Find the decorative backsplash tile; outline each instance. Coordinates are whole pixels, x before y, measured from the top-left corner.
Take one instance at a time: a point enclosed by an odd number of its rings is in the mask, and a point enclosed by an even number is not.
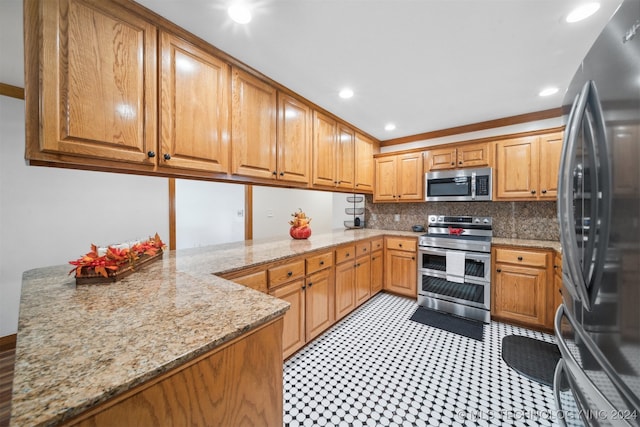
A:
[[[365,213],[366,227],[371,228],[394,230],[410,230],[413,225],[422,225],[426,228],[428,214],[449,215],[488,216],[493,217],[493,233],[494,237],[559,241],[559,228],[556,209],[558,204],[554,201],[544,202],[436,202],[414,203],[373,203],[371,195],[366,195]],[[399,221],[394,221],[397,214]]]

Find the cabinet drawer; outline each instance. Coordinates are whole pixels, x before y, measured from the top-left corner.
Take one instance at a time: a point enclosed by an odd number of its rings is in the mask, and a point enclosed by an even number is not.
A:
[[[273,288],[279,285],[298,278],[304,277],[305,273],[305,261],[301,258],[300,260],[294,261],[278,266],[273,267],[268,269],[269,284],[269,288]]]
[[[386,245],[387,249],[394,249],[398,250],[411,251],[415,252],[417,249],[417,241],[414,239],[407,239],[390,237],[386,239]]]
[[[530,251],[524,250],[506,249],[496,248],[496,263],[507,263],[545,268],[547,264],[547,253]]]
[[[380,238],[371,241],[371,249],[372,253],[374,251],[383,249],[384,245],[384,242],[382,238]]]
[[[350,246],[345,246],[338,248],[335,252],[336,260],[336,264],[338,264],[350,260],[355,259],[356,255],[355,248],[355,244]]]
[[[371,251],[371,245],[369,241],[365,242],[358,242],[356,245],[356,256],[360,256],[369,254]]]
[[[333,252],[326,252],[310,257],[306,258],[306,273],[307,275],[331,266],[333,265]]]
[[[230,280],[253,289],[266,293],[267,293],[267,271],[259,271],[254,273],[248,274],[231,279]]]

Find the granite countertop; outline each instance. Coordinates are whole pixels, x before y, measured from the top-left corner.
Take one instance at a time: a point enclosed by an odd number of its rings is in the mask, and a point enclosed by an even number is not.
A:
[[[21,297],[11,415],[11,425],[51,425],[74,416],[216,347],[285,313],[289,306],[287,302],[253,290],[216,276],[211,273],[223,273],[353,241],[384,235],[417,236],[421,233],[364,229],[357,229],[313,235],[307,240],[284,238],[248,241],[177,251],[166,251],[162,258],[146,266],[141,270],[111,285],[75,285],[75,278],[67,274],[73,267],[66,265],[34,269],[24,273]]]
[[[563,250],[559,241],[537,240],[518,239],[504,238],[500,238],[492,237],[492,245],[500,245],[517,246],[529,248],[540,249],[548,249],[553,250],[561,254]]]

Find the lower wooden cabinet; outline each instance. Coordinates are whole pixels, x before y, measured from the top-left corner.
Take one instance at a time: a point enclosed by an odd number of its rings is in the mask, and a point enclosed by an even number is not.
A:
[[[553,253],[549,251],[502,247],[494,247],[494,266],[492,286],[492,316],[497,319],[539,329],[552,329],[551,319],[548,312],[553,304],[553,294],[554,280],[551,270]]]
[[[319,335],[333,324],[335,320],[334,311],[334,289],[333,270],[328,268],[307,277],[306,281],[305,296],[305,300],[306,316],[305,321],[306,343]]]
[[[383,274],[384,258],[384,254],[382,250],[378,250],[371,253],[371,297],[383,290]]]
[[[306,335],[305,331],[306,323],[306,309],[305,284],[303,279],[300,279],[280,287],[269,292],[270,295],[284,300],[290,303],[290,307],[284,316],[283,334],[282,338],[283,354],[285,359],[296,351],[306,343]]]
[[[416,253],[417,247],[417,243],[416,239],[408,238],[387,237],[385,240],[385,272],[384,289],[394,293],[414,298],[417,298],[417,258]]]
[[[371,264],[371,256],[369,254],[358,257],[356,260],[355,269],[355,295],[356,305],[358,306],[367,301],[371,296],[371,279],[372,275]]]
[[[352,246],[336,249],[335,285],[335,318],[338,320],[345,316],[356,308],[355,275],[355,248]]]

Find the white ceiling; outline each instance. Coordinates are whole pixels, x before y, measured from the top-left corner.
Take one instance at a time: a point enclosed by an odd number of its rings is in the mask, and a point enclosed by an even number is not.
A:
[[[382,140],[559,107],[565,90],[580,61],[619,4],[621,0],[602,0],[602,6],[596,15],[581,23],[567,24],[563,19],[580,0],[253,0],[253,20],[244,26],[232,22],[225,11],[230,0],[137,0],[142,4],[366,132]],[[0,83],[22,82],[22,68],[6,58],[22,58],[21,44],[7,42],[8,37],[21,39],[21,16],[9,16],[21,12],[21,0],[0,0],[2,30]],[[561,92],[548,98],[539,98],[536,93],[548,85],[558,86]],[[356,96],[346,101],[337,96],[343,86],[353,87]],[[397,130],[390,132],[383,130],[387,122],[396,122]]]

